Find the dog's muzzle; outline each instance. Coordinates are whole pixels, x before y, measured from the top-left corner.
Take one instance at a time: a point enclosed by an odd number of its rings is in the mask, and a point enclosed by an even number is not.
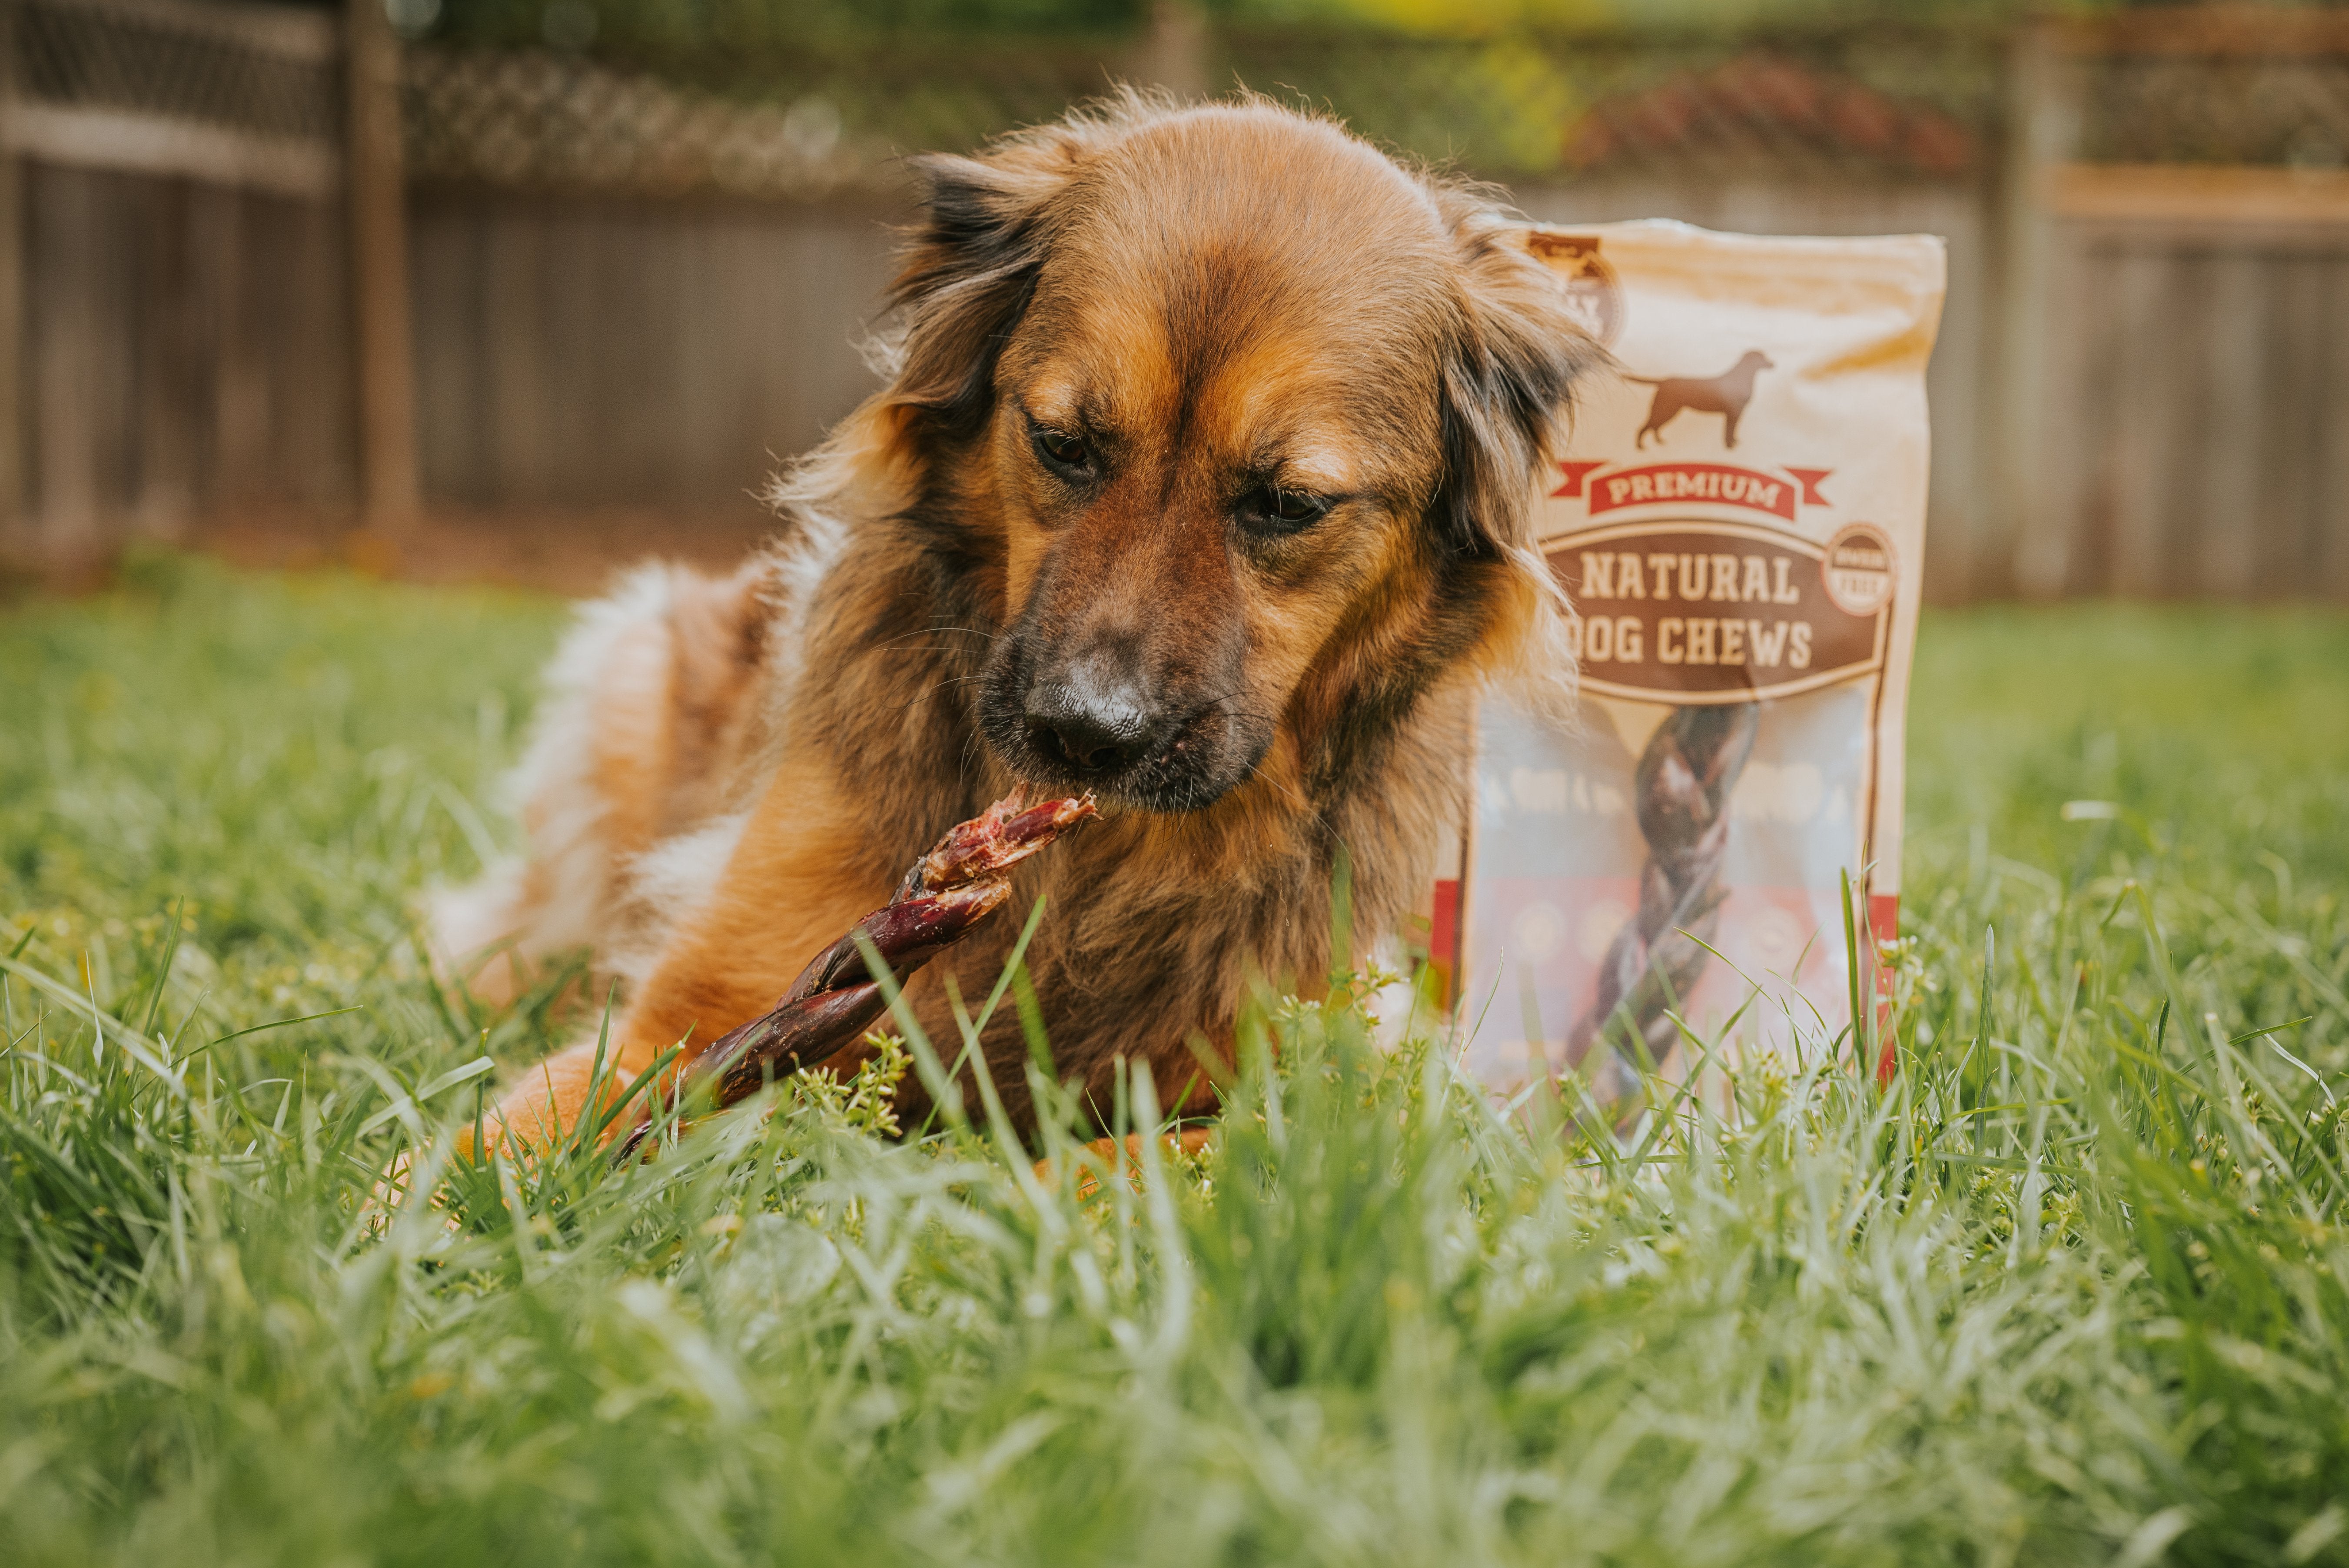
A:
[[[1136,676],[1115,669],[1109,659],[1097,655],[1031,682],[1025,695],[1022,716],[1028,742],[1040,756],[1068,767],[1076,776],[1108,776],[1145,758],[1160,748],[1166,726],[1164,709]]]
[[[1220,701],[1180,701],[1180,692],[1147,677],[1138,653],[1125,656],[1098,647],[1072,657],[1035,659],[1030,649],[1009,647],[983,681],[981,717],[988,740],[1019,774],[1060,788],[1096,789],[1107,799],[1157,811],[1191,811],[1211,805],[1252,769],[1268,737],[1257,736]]]

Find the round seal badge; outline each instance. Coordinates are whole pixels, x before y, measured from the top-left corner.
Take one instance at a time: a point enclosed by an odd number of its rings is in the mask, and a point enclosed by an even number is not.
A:
[[[1891,599],[1894,583],[1894,550],[1887,534],[1873,524],[1856,521],[1838,530],[1832,537],[1820,562],[1825,588],[1832,603],[1847,614],[1857,616],[1872,615]]]
[[[1625,314],[1625,295],[1616,271],[1600,255],[1600,241],[1595,236],[1568,234],[1537,229],[1527,234],[1530,251],[1566,278],[1569,310],[1601,345],[1611,345],[1621,333]]]

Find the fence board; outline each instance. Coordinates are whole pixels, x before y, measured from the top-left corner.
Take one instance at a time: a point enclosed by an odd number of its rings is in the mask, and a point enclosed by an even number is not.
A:
[[[2328,394],[2315,452],[2322,478],[2317,487],[2318,505],[2312,520],[2317,534],[2312,549],[2315,560],[2311,581],[2315,592],[2333,600],[2349,602],[2349,503],[2343,499],[2349,496],[2349,265],[2327,269],[2323,315],[2313,335],[2320,338]]]
[[[2324,262],[2312,255],[2273,258],[2265,264],[2271,280],[2263,293],[2261,349],[2267,362],[2265,412],[2260,423],[2257,467],[2263,486],[2251,530],[2256,567],[2253,592],[2265,598],[2301,591],[2313,571],[2318,436],[2326,396],[2314,326],[2321,319]]]
[[[2162,593],[2169,548],[2171,502],[2178,492],[2167,464],[2180,434],[2178,409],[2178,337],[2169,308],[2171,271],[2160,256],[2124,247],[2112,254],[2107,298],[2118,343],[2106,417],[2101,423],[2102,480],[2112,521],[2106,585],[2115,592],[2144,595]]]
[[[483,235],[482,346],[488,356],[479,378],[483,402],[479,415],[491,436],[487,486],[481,493],[451,498],[493,504],[547,499],[550,475],[543,460],[540,422],[554,392],[540,378],[534,350],[542,333],[535,318],[541,304],[535,263],[541,234],[529,213],[519,213],[504,222],[486,224]],[[438,301],[419,300],[418,315],[428,319],[438,314]],[[430,227],[429,217],[412,225],[419,231]],[[582,321],[580,330],[593,330],[593,324]]]
[[[219,508],[234,508],[260,498],[267,491],[267,367],[251,323],[245,283],[253,245],[243,223],[242,204],[233,189],[207,186],[200,198],[201,232],[204,250],[207,308],[215,339],[212,426],[213,445],[212,502]]]
[[[270,322],[273,465],[280,477],[276,492],[298,503],[340,509],[357,501],[355,345],[349,325],[354,312],[347,269],[332,263],[345,220],[335,206],[248,191],[243,200],[269,252],[271,296],[253,301],[254,318]]]
[[[2044,521],[2060,530],[2060,542],[2052,546],[2036,573],[2065,593],[2088,592],[2111,560],[2121,527],[2115,470],[2137,459],[2113,417],[2114,394],[2120,389],[2132,331],[2123,311],[2093,305],[2112,301],[2119,258],[2102,251],[2057,255],[2058,288],[2051,295],[2058,308],[2080,315],[2080,327],[2047,360],[2054,375],[2073,374],[2106,396],[2085,404],[2073,400],[2048,409]]]
[[[2262,265],[2255,256],[2223,252],[2197,262],[2196,270],[2204,278],[2198,319],[2188,318],[2203,336],[2208,352],[2200,449],[2202,514],[2196,547],[2180,561],[2215,597],[2251,597],[2259,582],[2251,521],[2263,487],[2258,463],[2259,434],[2270,391],[2269,367],[2261,363]],[[2172,592],[2184,591],[2185,583],[2173,581]]]
[[[2030,457],[2032,505],[2013,550],[2013,581],[2027,594],[2044,597],[2073,591],[2094,575],[2096,538],[2089,508],[2095,504],[2087,459],[2092,431],[2102,410],[2094,397],[2057,396],[2043,402]],[[2046,253],[2045,299],[2055,318],[2069,323],[2068,330],[2050,334],[2040,362],[2043,372],[2054,387],[2093,387],[2099,357],[2110,338],[2097,330],[2104,314],[2097,306],[2103,293],[2099,255],[2079,247],[2056,245]]]
[[[486,488],[486,440],[481,420],[481,355],[466,353],[465,343],[479,340],[483,331],[481,232],[446,226],[429,230],[410,225],[410,263],[415,299],[436,301],[433,313],[412,312],[420,481],[427,493],[480,494]]]
[[[32,388],[36,418],[33,459],[40,545],[53,558],[77,563],[98,550],[102,440],[98,431],[97,358],[104,309],[98,298],[97,255],[102,248],[89,176],[36,170],[27,183],[29,296],[42,305],[28,312]]]
[[[137,361],[139,452],[130,511],[142,531],[169,535],[183,528],[193,511],[197,490],[199,377],[202,356],[198,304],[192,296],[187,186],[175,182],[143,182],[137,195],[146,211],[140,223],[160,240],[143,250],[135,307],[141,318],[133,335]]]

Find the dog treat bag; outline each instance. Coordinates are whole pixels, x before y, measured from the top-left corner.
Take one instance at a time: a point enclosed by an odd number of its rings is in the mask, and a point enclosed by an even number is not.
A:
[[[1671,1012],[1707,1042],[1728,1031],[1732,1056],[1832,1038],[1852,1011],[1840,877],[1867,891],[1869,923],[1890,938],[1899,875],[1904,704],[1918,610],[1929,461],[1925,373],[1945,283],[1938,238],[1759,238],[1640,222],[1532,232],[1532,248],[1568,278],[1588,325],[1620,364],[1586,387],[1539,511],[1542,548],[1578,613],[1579,724],[1562,730],[1495,701],[1485,707],[1458,935],[1471,1065],[1495,1087],[1576,1066],[1623,1089],[1640,1054],[1675,1072],[1690,1056]]]

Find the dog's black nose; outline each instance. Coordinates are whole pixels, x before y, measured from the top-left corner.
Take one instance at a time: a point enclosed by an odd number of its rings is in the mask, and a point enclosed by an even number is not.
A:
[[[1077,664],[1060,678],[1038,681],[1027,694],[1024,715],[1030,738],[1038,750],[1083,771],[1104,772],[1131,764],[1146,754],[1157,729],[1161,714],[1136,680],[1110,676],[1097,660]]]

